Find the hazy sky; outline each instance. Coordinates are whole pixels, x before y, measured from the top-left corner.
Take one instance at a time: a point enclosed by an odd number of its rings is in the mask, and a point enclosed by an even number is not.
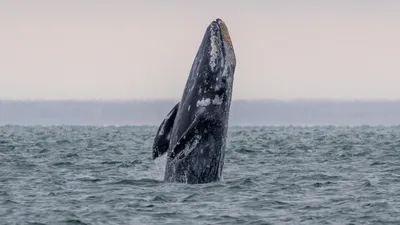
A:
[[[206,28],[211,21],[219,17],[225,21],[230,32],[237,58],[233,98],[238,99],[296,99],[301,98],[346,99],[400,99],[400,1],[369,0],[335,1],[284,1],[261,1],[217,0],[187,1],[85,0],[79,1],[51,0],[1,0],[0,8],[0,99],[129,99],[180,98],[193,60]]]

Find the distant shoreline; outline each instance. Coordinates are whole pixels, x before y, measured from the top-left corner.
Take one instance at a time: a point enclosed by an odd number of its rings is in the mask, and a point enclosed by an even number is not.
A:
[[[312,103],[353,103],[357,102],[368,103],[386,103],[391,102],[396,103],[400,103],[400,98],[396,99],[321,99],[316,98],[314,99],[301,98],[297,99],[239,99],[237,98],[232,100],[232,102],[259,102],[266,103],[270,102],[291,103],[298,102],[303,103],[301,102]],[[78,102],[82,103],[93,102],[116,103],[142,103],[149,102],[147,103],[164,102],[177,102],[181,99],[170,99],[0,99],[0,102]]]
[[[400,100],[347,100],[343,101],[337,100],[315,100],[303,99],[299,100],[233,100],[230,115],[230,126],[313,126],[326,125],[345,126],[378,125],[391,126],[400,124]],[[119,126],[130,125],[158,126],[169,111],[178,100],[169,99],[169,100],[154,99],[154,100],[37,100],[0,100],[0,125],[10,124],[15,125],[90,125],[94,126],[113,125]]]

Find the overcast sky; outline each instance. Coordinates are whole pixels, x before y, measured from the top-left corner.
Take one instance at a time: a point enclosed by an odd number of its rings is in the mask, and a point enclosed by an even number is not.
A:
[[[225,21],[230,32],[237,58],[233,99],[297,99],[301,98],[324,99],[400,99],[400,1],[369,0],[338,1],[287,1],[253,1],[225,0],[179,1],[93,0],[71,1],[59,0],[45,1],[1,0],[0,8],[0,99],[180,99],[192,63],[206,28],[211,21],[219,17]]]

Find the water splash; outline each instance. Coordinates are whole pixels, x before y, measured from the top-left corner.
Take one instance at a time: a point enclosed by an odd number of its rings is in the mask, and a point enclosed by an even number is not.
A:
[[[167,154],[166,153],[162,155],[154,160],[155,166],[155,170],[153,179],[159,180],[163,180],[164,178],[165,169],[166,165],[167,158]]]

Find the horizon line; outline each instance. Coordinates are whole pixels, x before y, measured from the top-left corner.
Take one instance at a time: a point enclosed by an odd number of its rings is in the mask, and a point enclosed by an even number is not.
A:
[[[327,98],[293,98],[289,99],[271,98],[237,98],[232,100],[232,102],[400,102],[400,98],[395,98],[391,99],[387,98],[381,98],[359,99],[349,99]],[[107,99],[94,98],[92,99],[72,99],[74,98],[68,99],[1,99],[0,97],[0,102],[172,102],[170,101],[177,102],[180,100],[176,98],[163,98],[141,99]]]

